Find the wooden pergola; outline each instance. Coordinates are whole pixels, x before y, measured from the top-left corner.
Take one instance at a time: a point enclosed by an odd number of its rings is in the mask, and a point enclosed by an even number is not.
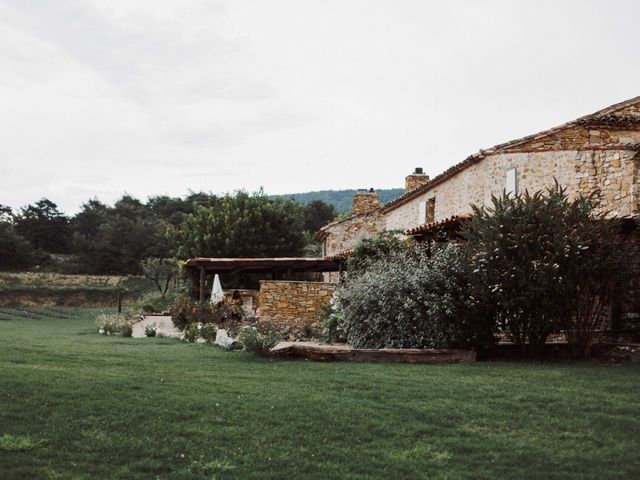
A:
[[[273,279],[291,279],[294,273],[342,272],[344,268],[344,261],[324,258],[209,258],[200,257],[185,260],[184,267],[191,270],[198,283],[199,299],[202,303],[205,299],[206,275],[218,273],[236,274],[244,273],[269,275]]]

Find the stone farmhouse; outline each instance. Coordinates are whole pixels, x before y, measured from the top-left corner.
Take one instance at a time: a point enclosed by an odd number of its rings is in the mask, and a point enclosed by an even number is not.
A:
[[[359,192],[354,197],[351,217],[324,226],[316,233],[316,239],[322,242],[324,256],[335,259],[344,258],[355,244],[382,231],[398,231],[424,239],[435,238],[438,233],[455,231],[461,220],[471,212],[471,205],[490,205],[492,195],[499,196],[504,191],[515,194],[526,191],[533,192],[552,187],[556,179],[571,196],[595,194],[608,215],[622,220],[625,233],[638,248],[634,260],[638,274],[622,313],[622,320],[633,321],[640,325],[640,235],[638,231],[640,223],[640,96],[550,129],[486,149],[472,155],[433,178],[429,178],[420,167],[406,177],[406,191],[402,196],[384,205],[379,204],[377,195],[373,190]],[[336,280],[336,273],[327,274],[327,279]]]

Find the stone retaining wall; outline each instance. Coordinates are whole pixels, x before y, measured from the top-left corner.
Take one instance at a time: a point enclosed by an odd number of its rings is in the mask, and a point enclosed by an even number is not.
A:
[[[260,303],[261,318],[269,317],[279,323],[301,327],[305,325],[311,325],[320,329],[320,323],[316,314],[319,307],[329,303],[335,288],[334,284],[321,282],[284,281],[261,280],[260,284],[259,305]]]

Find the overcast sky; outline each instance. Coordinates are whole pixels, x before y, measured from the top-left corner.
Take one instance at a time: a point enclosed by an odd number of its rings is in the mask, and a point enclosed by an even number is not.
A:
[[[18,207],[47,196],[70,214],[92,196],[110,203],[126,192],[143,199],[152,194],[184,195],[190,190],[219,192],[264,187],[268,193],[287,193],[323,189],[398,187],[414,166],[421,166],[432,176],[483,148],[542,130],[640,94],[640,1],[444,1],[300,0],[284,1],[0,0],[0,203]]]

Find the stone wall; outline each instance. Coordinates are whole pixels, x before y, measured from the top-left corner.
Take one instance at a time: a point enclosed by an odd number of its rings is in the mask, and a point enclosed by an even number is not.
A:
[[[384,222],[378,210],[369,214],[354,216],[341,222],[337,223],[326,230],[324,240],[324,256],[330,256],[351,248],[364,238],[369,238],[373,236],[384,228]]]
[[[434,221],[470,212],[471,204],[490,205],[492,195],[501,195],[505,187],[506,173],[511,168],[516,168],[516,182],[518,193],[526,190],[533,192],[553,186],[555,178],[573,197],[579,194],[590,195],[598,190],[603,209],[610,211],[612,216],[625,216],[637,213],[640,207],[639,158],[636,151],[622,148],[614,150],[589,150],[522,152],[509,152],[489,156],[415,198],[386,213],[385,229],[407,229],[419,225],[419,204],[435,197]]]
[[[370,213],[376,210],[380,206],[378,194],[374,192],[359,192],[353,195],[352,212],[354,215],[358,215]]]
[[[307,324],[317,328],[321,327],[316,314],[319,307],[329,303],[335,288],[335,284],[320,282],[283,281],[262,280],[260,284],[259,305],[260,303],[261,318],[269,317],[279,323],[301,327]]]
[[[414,173],[405,177],[405,191],[408,192],[428,183],[430,177],[423,173]]]

